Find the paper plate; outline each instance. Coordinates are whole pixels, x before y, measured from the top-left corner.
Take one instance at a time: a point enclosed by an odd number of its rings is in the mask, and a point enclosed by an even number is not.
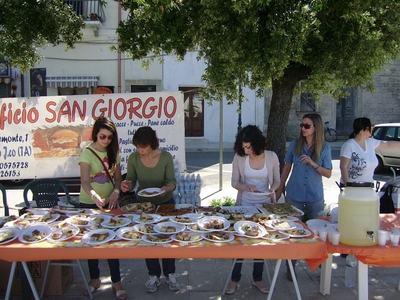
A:
[[[234,237],[233,233],[221,232],[209,232],[205,233],[202,233],[202,238],[212,242],[220,243],[223,242],[229,242],[233,240],[234,238]]]
[[[156,223],[160,221],[161,220],[161,216],[157,214],[145,214],[150,218],[147,220],[141,220],[141,215],[137,215],[133,217],[132,221],[138,223],[142,223],[147,224]]]
[[[269,220],[265,222],[265,225],[270,228],[276,230],[281,230],[279,231],[286,230],[294,229],[298,228],[298,224],[299,225],[302,227],[301,225],[295,222],[291,221],[270,220]]]
[[[248,221],[239,221],[234,224],[234,229],[241,235],[250,238],[259,238],[265,235],[267,232],[265,228],[257,223]],[[257,230],[257,234],[255,235],[248,235],[244,227],[246,224],[250,227],[258,229]]]
[[[133,226],[133,229],[138,232],[143,234],[147,234],[156,233],[156,231],[154,229],[155,224],[137,224]]]
[[[22,230],[21,231],[18,237],[18,240],[23,243],[29,244],[42,242],[48,238],[52,232],[50,227],[45,223],[40,223],[42,224],[35,224],[28,227]]]
[[[181,216],[173,216],[169,218],[171,222],[173,222],[177,224],[182,224],[186,225],[195,224],[198,220],[198,218],[194,218],[189,216],[183,215]]]
[[[159,188],[145,188],[147,189],[143,189],[137,193],[138,196],[143,197],[154,197],[159,195],[165,192]]]
[[[143,241],[154,244],[161,244],[170,243],[172,240],[172,236],[167,234],[151,234],[147,235],[143,235],[142,238]]]
[[[115,217],[111,217],[110,219],[106,220],[104,220],[101,224],[102,227],[113,229],[117,228],[124,227],[131,223],[131,219],[127,218]]]
[[[119,228],[116,232],[116,236],[120,238],[120,239],[132,241],[140,241],[142,237],[143,234],[139,232],[138,232],[132,227],[122,227],[124,228]]]
[[[287,234],[291,237],[306,237],[311,235],[311,232],[309,230],[305,229],[290,229],[292,230],[287,230],[283,232]]]
[[[201,234],[199,233],[194,232],[190,231],[185,231],[172,235],[172,239],[178,242],[190,243],[199,241],[203,238]]]
[[[85,234],[82,238],[82,242],[91,245],[98,245],[106,243],[114,239],[115,235],[115,231],[108,229],[98,229],[89,232]],[[95,237],[102,237],[103,234],[104,239],[100,240],[95,240]]]
[[[228,220],[222,217],[213,216],[211,217],[205,217],[198,220],[197,223],[202,230],[213,231],[223,231],[230,227],[230,224]]]
[[[8,228],[4,228],[0,229],[0,237],[7,234],[7,239],[0,242],[0,245],[8,243],[14,240],[19,237],[20,231],[18,228],[14,227],[6,227]]]
[[[181,224],[179,224],[172,222],[162,222],[160,223],[159,223],[154,226],[154,231],[158,232],[156,233],[169,234],[173,234],[181,232],[185,230],[186,228],[186,226]]]
[[[92,219],[87,217],[73,216],[74,217],[67,218],[65,221],[70,224],[79,227],[88,227],[94,225],[95,225],[95,223]]]
[[[276,241],[285,240],[290,238],[290,236],[284,232],[276,231],[267,231],[267,233],[263,236],[260,238],[272,241]]]
[[[68,225],[59,229],[53,230],[51,235],[49,236],[48,241],[55,242],[59,242],[67,240],[72,238],[78,235],[80,230],[79,227],[72,225],[68,224]]]

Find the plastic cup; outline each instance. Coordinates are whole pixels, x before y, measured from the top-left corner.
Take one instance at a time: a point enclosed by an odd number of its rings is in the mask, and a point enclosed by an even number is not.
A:
[[[331,243],[334,245],[339,245],[340,239],[340,233],[336,231],[335,230],[332,234]]]
[[[385,246],[387,241],[388,235],[389,237],[389,232],[385,230],[378,230],[378,240],[379,246]]]
[[[312,232],[316,235],[320,234],[319,233],[318,227],[309,227]]]
[[[322,241],[326,242],[328,235],[328,230],[325,228],[319,228],[319,237],[320,237]]]
[[[391,231],[392,233],[396,233],[400,234],[400,228],[396,227],[391,227]]]
[[[392,246],[394,247],[398,247],[399,243],[400,234],[396,233],[390,233],[390,237]]]
[[[328,234],[328,241],[332,243],[333,234],[336,232],[337,232],[335,228],[331,227],[329,227],[327,228]]]

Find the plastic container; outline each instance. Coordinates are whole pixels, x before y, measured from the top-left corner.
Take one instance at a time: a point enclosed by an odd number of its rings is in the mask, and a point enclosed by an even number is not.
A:
[[[338,229],[340,233],[340,242],[344,244],[358,246],[370,246],[378,244],[379,214],[379,197],[373,188],[373,183],[361,182],[349,182],[339,196]]]
[[[352,254],[351,254],[346,257],[345,282],[345,285],[348,287],[355,287],[356,281],[357,272],[356,268],[357,264],[357,260],[355,256]]]

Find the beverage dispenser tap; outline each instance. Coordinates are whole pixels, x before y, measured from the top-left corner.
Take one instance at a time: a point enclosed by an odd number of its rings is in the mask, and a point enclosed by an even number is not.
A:
[[[367,237],[370,237],[373,243],[374,241],[375,243],[375,238],[374,231],[367,231]]]

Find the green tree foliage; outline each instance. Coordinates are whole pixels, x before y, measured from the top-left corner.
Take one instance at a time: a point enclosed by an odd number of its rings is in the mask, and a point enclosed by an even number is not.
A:
[[[314,97],[322,93],[330,94],[336,97],[341,94],[341,89],[361,85],[372,89],[373,83],[372,75],[391,59],[395,58],[399,52],[400,22],[400,1],[396,0],[223,0],[119,0],[123,8],[130,12],[128,19],[120,23],[118,29],[120,36],[119,50],[128,52],[135,60],[152,54],[161,58],[163,53],[177,55],[181,60],[187,51],[197,50],[200,58],[205,58],[206,66],[203,78],[207,85],[204,94],[207,98],[220,100],[223,96],[232,103],[238,99],[238,84],[259,90],[260,96],[266,88],[272,88],[272,98],[268,124],[268,148],[276,151],[282,163],[285,152],[285,138],[291,103],[295,88],[301,80],[306,88]]]
[[[65,42],[67,47],[72,48],[75,42],[82,38],[81,28],[85,27],[82,17],[77,15],[63,0],[0,0],[0,58],[9,62],[10,65],[14,67],[19,66],[22,71],[26,71],[40,61],[41,57],[37,49],[43,46],[50,44],[57,45],[61,42]]]

